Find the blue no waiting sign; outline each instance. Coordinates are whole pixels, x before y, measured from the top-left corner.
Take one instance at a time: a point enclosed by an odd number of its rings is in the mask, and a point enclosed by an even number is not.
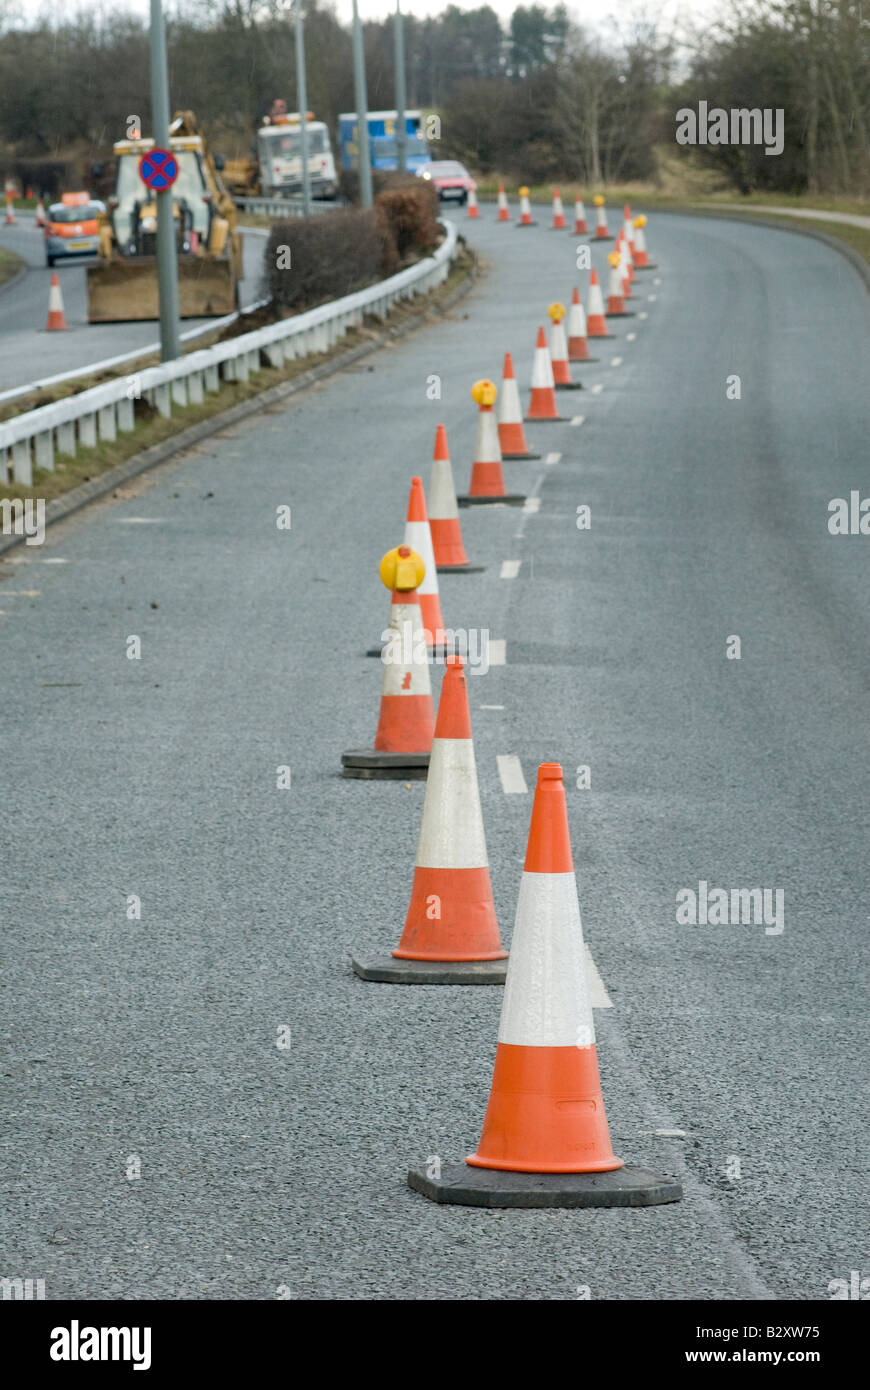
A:
[[[178,165],[175,156],[168,150],[157,147],[141,157],[139,165],[139,175],[148,188],[158,192],[167,190],[178,178]]]

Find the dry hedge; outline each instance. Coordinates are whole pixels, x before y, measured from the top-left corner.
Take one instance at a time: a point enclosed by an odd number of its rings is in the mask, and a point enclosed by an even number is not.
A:
[[[397,272],[413,252],[430,253],[440,238],[437,220],[437,195],[428,183],[406,178],[400,186],[378,192],[374,209],[352,207],[318,215],[274,224],[266,246],[264,286],[280,313],[299,312],[329,300],[341,297]]]

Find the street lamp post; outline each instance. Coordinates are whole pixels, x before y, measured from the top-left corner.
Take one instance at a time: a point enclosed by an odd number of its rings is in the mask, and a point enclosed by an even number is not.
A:
[[[310,175],[308,149],[307,110],[307,92],[305,63],[302,0],[295,0],[295,37],[297,80],[297,97],[300,110],[303,214],[306,218],[310,215]]]
[[[407,134],[405,113],[407,101],[406,92],[403,18],[400,6],[401,0],[396,0],[394,39],[395,96],[397,111],[397,159],[398,171],[405,173],[407,166]]]
[[[165,362],[180,358],[178,274],[177,254],[173,212],[173,192],[171,187],[155,194],[157,205],[157,262],[160,316],[161,360]],[[169,149],[169,94],[165,31],[161,0],[150,0],[150,56],[153,135],[155,146]]]
[[[360,194],[361,205],[370,208],[373,204],[372,176],[369,145],[368,114],[363,34],[358,11],[358,0],[353,0],[353,45],[355,102],[358,126],[358,147]]]

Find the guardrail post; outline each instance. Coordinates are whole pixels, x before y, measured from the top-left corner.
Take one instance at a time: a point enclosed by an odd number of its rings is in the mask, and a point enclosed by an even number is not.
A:
[[[56,446],[59,453],[74,457],[76,452],[75,421],[69,421],[58,426],[56,432]]]
[[[28,440],[23,440],[15,443],[12,448],[12,463],[13,479],[16,484],[29,487],[33,485],[32,465],[30,449],[30,444]]]
[[[283,365],[284,359],[284,350],[283,345],[279,342],[265,345],[264,351],[269,365],[274,368],[279,368]]]
[[[171,397],[173,402],[182,407],[186,406],[188,402],[187,383],[184,378],[174,378],[171,384]]]
[[[117,402],[117,425],[120,430],[128,433],[133,431],[135,427],[135,410],[133,398],[125,397]]]
[[[154,396],[156,408],[159,414],[164,418],[171,418],[171,395],[170,388],[168,383],[157,384],[154,390]]]
[[[202,372],[194,372],[187,379],[189,402],[194,405],[202,403],[204,399],[203,378]]]
[[[97,427],[96,414],[91,412],[80,417],[79,422],[79,440],[84,447],[95,447],[97,443]]]
[[[34,440],[35,446],[35,461],[37,467],[50,471],[54,471],[53,435],[50,429],[36,435]]]
[[[114,402],[98,410],[98,433],[101,440],[112,442],[116,439],[116,423]]]
[[[205,372],[205,386],[208,391],[217,393],[220,389],[220,375],[218,363],[206,365]]]

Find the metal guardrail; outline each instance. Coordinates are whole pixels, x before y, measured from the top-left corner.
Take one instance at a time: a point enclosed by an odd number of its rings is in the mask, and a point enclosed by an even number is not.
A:
[[[0,407],[7,401],[69,381],[110,370],[160,352],[160,342],[149,344],[110,358],[95,362],[0,392]],[[253,312],[269,303],[269,299],[261,299],[247,305],[240,311],[212,320],[201,326],[181,333],[180,342],[184,344],[193,340],[214,333],[236,321],[242,313]],[[269,235],[264,231],[262,235]]]
[[[160,365],[144,369],[133,378],[122,377],[0,423],[0,482],[33,486],[33,466],[53,470],[55,452],[74,457],[78,445],[91,448],[101,441],[114,441],[119,431],[129,434],[135,427],[135,399],[144,398],[165,418],[170,418],[173,405],[201,404],[207,392],[218,392],[222,381],[245,381],[261,367],[263,357],[275,368],[287,361],[327,351],[353,327],[361,325],[366,314],[385,319],[395,303],[433,289],[447,278],[456,249],[457,231],[452,223],[442,222],[446,237],[432,256],[377,284],[316,309]]]
[[[236,197],[234,201],[240,210],[254,215],[281,217],[301,217],[305,216],[302,198],[273,196],[275,197]],[[314,215],[330,212],[347,205],[341,198],[330,201],[312,199],[309,205],[310,213]]]

